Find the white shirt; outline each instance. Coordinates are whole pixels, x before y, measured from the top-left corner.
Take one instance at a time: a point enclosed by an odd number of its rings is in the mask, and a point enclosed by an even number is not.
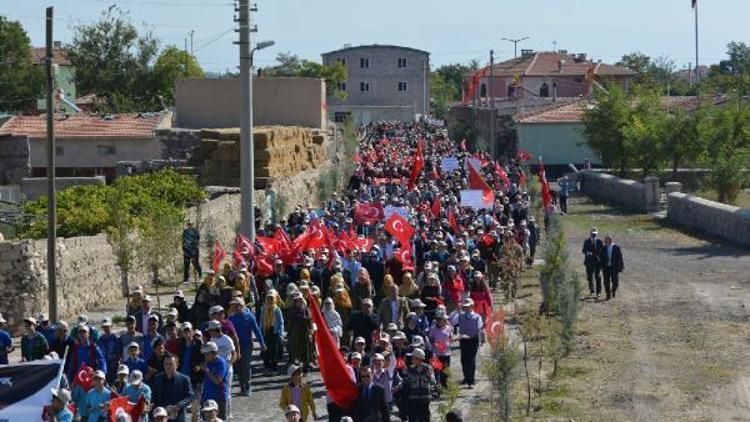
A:
[[[210,341],[212,341],[217,344],[218,348],[218,354],[229,362],[231,357],[230,355],[234,353],[236,349],[233,342],[231,338],[225,334],[220,335],[222,336],[216,338],[212,337]]]

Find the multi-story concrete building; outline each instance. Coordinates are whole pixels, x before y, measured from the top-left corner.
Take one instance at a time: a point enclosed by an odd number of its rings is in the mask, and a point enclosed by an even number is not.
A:
[[[430,94],[429,81],[430,69],[428,52],[407,47],[373,44],[375,45],[347,46],[341,49],[322,54],[323,64],[329,65],[341,61],[348,69],[348,79],[337,87],[345,93],[345,99],[329,95],[327,102],[329,118],[339,123],[350,116],[355,124],[366,124],[374,121],[387,120],[413,120],[416,116],[429,114],[430,106]]]

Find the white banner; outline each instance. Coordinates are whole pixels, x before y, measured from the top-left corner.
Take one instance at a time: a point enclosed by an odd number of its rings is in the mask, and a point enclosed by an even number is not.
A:
[[[452,171],[457,170],[459,169],[459,165],[458,158],[454,157],[444,157],[446,158],[442,158],[440,164],[441,172],[448,172]]]
[[[40,360],[26,363],[0,366],[0,422],[17,422],[40,421],[44,411],[44,407],[51,404],[51,389],[58,388],[61,375],[63,362],[59,360]]]
[[[474,209],[479,209],[490,208],[491,204],[485,204],[483,197],[483,190],[460,190],[460,206],[465,207],[470,207]]]
[[[387,221],[394,213],[397,214],[405,219],[409,220],[409,212],[406,208],[402,207],[395,207],[390,205],[385,207],[384,212],[385,218],[383,218]]]

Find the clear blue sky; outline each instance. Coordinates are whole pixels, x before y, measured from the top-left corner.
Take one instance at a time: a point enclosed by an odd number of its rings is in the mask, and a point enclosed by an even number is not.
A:
[[[490,48],[494,48],[499,61],[513,56],[512,44],[500,38],[532,37],[518,46],[540,50],[551,50],[556,40],[558,49],[588,53],[590,57],[608,62],[615,62],[624,52],[641,51],[652,56],[667,55],[681,67],[694,60],[693,15],[689,0],[485,0],[459,1],[436,0],[257,0],[259,11],[256,15],[259,39],[274,39],[277,45],[257,54],[256,63],[261,66],[273,64],[276,53],[289,51],[307,59],[320,60],[320,53],[340,48],[347,43],[355,45],[373,43],[402,45],[430,51],[432,66],[476,59],[487,63]],[[204,68],[213,71],[233,70],[238,62],[235,41],[232,0],[124,0],[115,2],[130,13],[135,23],[147,23],[163,44],[183,45],[186,34],[194,30],[196,55]],[[113,0],[0,0],[0,14],[21,21],[35,45],[44,45],[44,7],[55,6],[56,20],[56,40],[71,41],[71,25],[93,21]],[[748,41],[747,18],[750,14],[750,0],[698,0],[700,9],[700,59],[702,64],[719,62],[723,57],[728,41]]]

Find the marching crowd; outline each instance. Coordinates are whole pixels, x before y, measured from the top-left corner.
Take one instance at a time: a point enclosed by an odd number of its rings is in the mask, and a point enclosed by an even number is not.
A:
[[[63,385],[54,391],[49,420],[70,421],[128,420],[133,413],[112,407],[113,400],[123,397],[149,421],[232,420],[232,396],[250,396],[253,378],[287,373],[288,380],[279,393],[279,405],[288,421],[306,421],[321,415],[305,377],[320,364],[314,331],[327,329],[346,365],[346,370],[358,391],[350,406],[344,408],[329,389],[326,412],[330,421],[389,421],[392,413],[411,422],[430,421],[430,403],[447,383],[452,347],[459,346],[463,386],[474,388],[477,352],[484,339],[484,325],[493,314],[492,289],[497,281],[509,297],[514,295],[519,273],[533,260],[541,230],[531,213],[523,168],[516,160],[499,163],[480,153],[470,154],[463,143],[453,143],[442,129],[424,122],[398,123],[383,122],[362,127],[354,171],[345,190],[329,199],[321,209],[298,207],[279,224],[260,224],[254,243],[239,235],[231,255],[215,248],[212,269],[203,272],[199,264],[200,231],[190,223],[183,233],[184,277],[188,281],[192,265],[202,279],[191,302],[178,290],[167,310],[157,309],[153,299],[140,288],[131,293],[123,332],[113,332],[111,318],[95,324],[82,314],[74,324],[50,320],[44,315],[26,318],[21,345],[22,360],[65,358]],[[482,206],[462,206],[461,190],[482,190]],[[10,335],[0,330],[0,363],[7,364],[7,354],[12,348]],[[263,374],[251,376],[253,350],[261,351]],[[326,326],[314,322],[319,308]],[[459,164],[446,167],[443,161]]]

